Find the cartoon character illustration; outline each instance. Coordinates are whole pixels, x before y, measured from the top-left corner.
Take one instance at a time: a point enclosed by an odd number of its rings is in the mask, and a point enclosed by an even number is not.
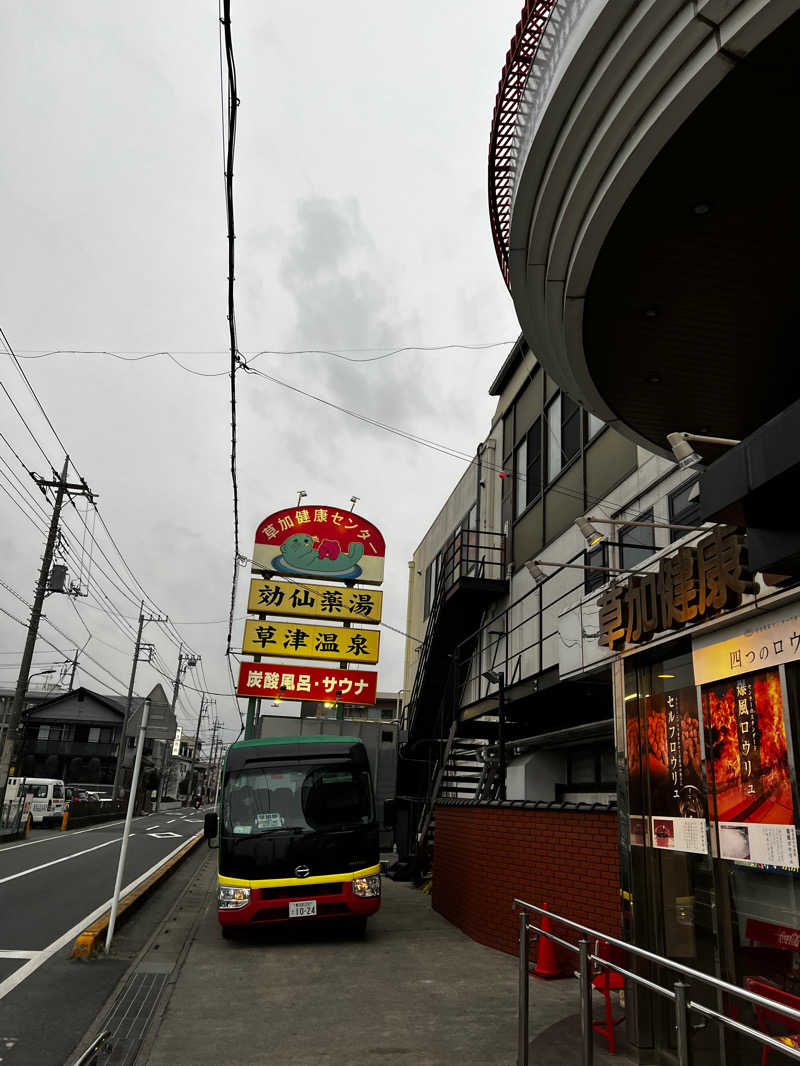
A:
[[[276,572],[311,574],[309,575],[327,574],[356,579],[361,573],[361,567],[357,565],[363,554],[364,548],[363,544],[358,542],[349,543],[347,552],[343,553],[338,542],[332,539],[326,539],[318,542],[319,546],[315,548],[315,543],[318,539],[305,534],[293,534],[281,545],[280,554],[272,560],[272,567]]]

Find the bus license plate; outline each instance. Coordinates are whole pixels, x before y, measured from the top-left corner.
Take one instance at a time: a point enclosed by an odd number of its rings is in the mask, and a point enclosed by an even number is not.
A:
[[[317,911],[317,903],[315,899],[308,901],[289,902],[289,917],[306,917],[316,915]]]

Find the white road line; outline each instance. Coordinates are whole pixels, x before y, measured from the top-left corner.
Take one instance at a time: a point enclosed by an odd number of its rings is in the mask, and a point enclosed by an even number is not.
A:
[[[79,852],[70,854],[43,864],[12,874],[0,879],[0,885],[26,875],[81,856],[119,842],[123,839],[121,838],[115,838]],[[132,832],[131,837],[136,836]]]
[[[175,822],[178,819],[172,819],[168,821],[167,824],[171,824]]]
[[[40,950],[32,950],[28,951],[24,950],[4,949],[0,949],[0,959],[14,959],[29,960],[35,958],[40,954]]]
[[[149,832],[152,830],[158,829],[159,825],[157,824],[152,826],[146,827],[144,831]]]
[[[71,830],[57,836],[51,836],[34,840],[27,841],[23,843],[9,845],[4,847],[0,847],[0,855],[8,851],[20,848],[62,839],[69,839],[69,837],[80,835],[86,833],[115,827],[124,824],[124,820],[102,823],[80,830]],[[138,816],[134,821],[139,821],[143,820],[145,816]]]
[[[110,898],[46,947],[40,951],[36,957],[29,960],[6,979],[0,983],[0,1000],[25,980],[56,953],[73,940],[88,926],[110,908],[112,899]],[[165,863],[175,856],[188,843],[184,839],[176,848],[135,880],[122,889],[123,896],[135,889]]]

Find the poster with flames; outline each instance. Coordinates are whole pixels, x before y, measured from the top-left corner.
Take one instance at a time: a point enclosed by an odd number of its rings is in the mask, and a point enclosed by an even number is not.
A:
[[[703,714],[708,738],[707,760],[710,792],[714,797],[718,824],[720,857],[753,865],[798,870],[798,857],[783,698],[779,668],[772,668],[713,682],[702,687]]]
[[[695,688],[685,687],[675,691],[656,694],[646,698],[647,712],[647,752],[652,811],[651,822],[652,841],[654,847],[706,855],[708,850],[706,813],[702,782],[699,718]]]

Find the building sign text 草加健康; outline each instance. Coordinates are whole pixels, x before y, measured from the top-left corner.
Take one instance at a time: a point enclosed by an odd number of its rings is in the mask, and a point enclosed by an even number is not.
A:
[[[757,590],[748,567],[745,540],[734,528],[719,526],[694,547],[681,547],[673,554],[660,559],[658,570],[629,576],[624,583],[613,583],[598,596],[599,645],[620,651],[627,644],[639,644],[650,640],[656,633],[703,621],[721,612],[740,606],[744,595]]]

